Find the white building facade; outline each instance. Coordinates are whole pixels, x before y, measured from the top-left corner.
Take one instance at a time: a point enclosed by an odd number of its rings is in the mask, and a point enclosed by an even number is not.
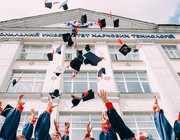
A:
[[[115,15],[112,15],[112,19],[104,13],[97,12],[84,9],[75,9],[66,11],[7,21],[0,22],[0,94],[0,99],[3,103],[7,103],[15,107],[17,102],[17,98],[19,94],[23,93],[26,101],[20,123],[18,133],[21,133],[23,126],[29,118],[31,108],[34,108],[38,117],[47,107],[47,96],[57,88],[62,94],[59,98],[53,99],[54,104],[58,104],[58,107],[54,109],[51,115],[51,133],[54,129],[53,120],[56,119],[60,121],[60,129],[63,134],[65,120],[70,122],[70,139],[73,140],[83,139],[86,132],[86,125],[90,120],[93,128],[92,136],[97,139],[101,130],[100,115],[106,109],[104,104],[99,98],[96,93],[102,89],[106,90],[108,94],[108,98],[112,103],[125,122],[134,133],[138,134],[138,132],[143,130],[150,131],[155,138],[159,139],[153,120],[153,110],[154,96],[158,95],[160,107],[164,109],[164,112],[171,124],[177,119],[180,105],[180,29],[180,25],[161,25],[127,18]],[[85,47],[87,43],[92,45],[91,51],[98,55],[105,58],[95,66],[87,65],[83,64],[77,76],[73,80],[71,77],[75,72],[70,66],[61,76],[56,76],[54,72],[58,66],[67,67],[76,55],[76,50],[81,49],[85,55],[86,52]],[[73,26],[77,26],[74,23],[80,19],[82,14],[86,14],[88,21],[85,25],[81,25],[77,37],[72,40],[77,43],[77,49],[75,45],[69,48],[66,42],[64,43],[62,37],[62,33],[70,33]],[[85,102],[81,101],[79,105],[73,108],[71,102],[72,98],[71,95],[81,96],[81,94],[91,88],[95,92],[95,99],[90,100]],[[119,38],[132,49],[137,48],[138,52],[131,51],[127,56],[123,56],[119,51],[120,45],[117,40]],[[62,42],[61,54],[54,53],[53,57],[53,61],[48,61],[47,54],[58,48]],[[98,17],[101,19],[105,18],[107,26],[101,30],[97,24]],[[106,68],[106,73],[102,79],[98,78],[97,71],[101,68]],[[119,27],[114,28],[113,24],[113,19],[119,19]],[[13,79],[17,80],[22,77],[16,85],[12,86]],[[5,119],[1,116],[0,126]]]

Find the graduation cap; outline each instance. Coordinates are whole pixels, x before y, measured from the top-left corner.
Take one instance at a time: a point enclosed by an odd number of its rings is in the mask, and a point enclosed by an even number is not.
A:
[[[114,27],[119,27],[119,19],[115,19],[117,20],[114,20]]]
[[[138,49],[133,49],[133,52],[138,52]]]
[[[85,14],[81,16],[81,21],[82,25],[85,23],[87,23],[87,18],[86,14]]]
[[[47,56],[49,61],[52,61],[53,59],[53,54],[52,53],[48,53]]]
[[[84,60],[83,56],[78,56],[78,57],[73,59],[70,63],[71,68],[76,69],[74,70],[79,71],[82,64],[83,64],[83,60]]]
[[[72,31],[72,36],[75,37],[76,37],[77,33],[77,28],[73,28]]]
[[[12,85],[13,83],[12,87],[13,86],[17,83],[19,82],[22,77],[18,77],[20,78],[18,80],[14,79],[13,80]]]
[[[83,55],[87,58],[84,60],[85,65],[86,64],[91,64],[93,66],[97,66],[97,64],[103,59],[97,56],[93,53],[91,52],[89,52]]]
[[[92,89],[91,89],[86,92],[82,93],[83,99],[83,101],[88,101],[86,100],[94,99],[94,91],[93,93]]]
[[[66,68],[67,67],[64,67],[58,66],[54,72],[56,75],[57,76],[58,76],[63,73],[65,72]]]
[[[88,53],[91,49],[92,45],[87,44],[85,48],[85,49]]]
[[[52,7],[52,2],[46,2],[45,5],[45,7],[51,9]]]
[[[70,35],[71,37],[70,33],[64,33],[66,34],[62,34],[63,38],[63,40],[64,42],[68,42]]]
[[[98,72],[98,77],[101,77],[103,73],[104,75],[105,73],[105,68],[101,68]]]
[[[62,6],[64,10],[68,10],[68,5],[67,4],[68,0],[67,0],[61,4],[59,8],[59,10]]]
[[[56,48],[56,53],[61,54],[61,47],[63,44],[62,42],[60,46]]]
[[[8,103],[2,112],[1,115],[5,117],[6,117],[10,110],[14,108],[10,105]]]
[[[56,89],[53,91],[55,92],[49,93],[52,99],[56,98],[60,96],[59,91],[60,90]]]
[[[70,35],[68,42],[68,46],[72,46],[74,43],[72,40],[71,36]]]
[[[98,20],[98,25],[99,25],[101,29],[105,27],[106,27],[106,20],[104,19],[99,20],[101,19]]]
[[[119,50],[125,57],[131,50],[132,49],[125,44],[123,44],[123,45]]]
[[[82,98],[81,96],[81,98],[73,95],[70,96],[73,98],[72,101],[73,106],[71,107],[74,107],[78,105]]]

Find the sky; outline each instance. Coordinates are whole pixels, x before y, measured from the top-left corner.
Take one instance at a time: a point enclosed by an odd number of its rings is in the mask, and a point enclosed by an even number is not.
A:
[[[82,8],[99,12],[108,13],[112,12],[112,14],[120,16],[134,19],[148,22],[158,24],[180,24],[180,0],[69,0],[68,3],[69,10],[78,8]],[[63,11],[63,8],[59,9],[59,5],[58,4],[53,6],[52,9],[45,8],[44,4],[45,0],[9,0],[11,1],[5,0],[1,0],[0,9],[0,21],[2,21],[21,18],[26,17],[33,16],[50,13]],[[48,0],[49,2],[54,1],[63,2],[66,0]]]

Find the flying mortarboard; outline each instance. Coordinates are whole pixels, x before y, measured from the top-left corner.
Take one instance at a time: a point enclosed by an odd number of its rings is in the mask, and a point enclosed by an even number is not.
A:
[[[73,106],[71,107],[74,107],[78,105],[82,98],[81,96],[81,98],[73,95],[70,96],[73,98],[72,101]]]
[[[58,66],[54,72],[56,75],[57,76],[58,76],[63,73],[65,72],[66,68],[67,67],[64,67]]]
[[[98,72],[98,77],[101,77],[103,73],[104,75],[105,73],[105,68],[101,68]]]
[[[53,91],[55,92],[49,93],[52,99],[56,98],[60,96],[59,91],[60,90],[56,89]]]
[[[88,53],[91,49],[92,45],[87,44],[85,48],[85,49]]]
[[[133,52],[138,52],[138,49],[133,49]]]
[[[100,27],[102,31],[102,28],[106,27],[106,20],[104,19],[99,20],[101,19],[98,20],[98,24]]]
[[[18,77],[20,78],[18,80],[14,79],[13,80],[12,85],[13,83],[12,87],[13,86],[17,83],[19,82],[22,77]]]
[[[95,53],[89,52],[83,55],[87,58],[84,60],[85,65],[86,64],[91,64],[93,66],[97,66],[97,65],[102,59],[94,54]]]
[[[93,93],[92,89],[88,90],[88,91],[83,93],[82,95],[83,97],[83,101],[88,101],[86,100],[94,99],[94,91]]]
[[[119,27],[119,19],[115,19],[117,20],[114,20],[114,27]]]
[[[45,7],[51,9],[52,7],[52,2],[46,2],[45,5]]]
[[[81,50],[77,50],[77,57],[79,57],[83,55],[83,51]]]
[[[125,57],[131,50],[130,46],[129,48],[125,43],[124,45],[120,39],[118,39],[118,42],[123,46],[119,49],[119,53],[120,51]]]
[[[71,37],[70,33],[64,33],[66,34],[62,34],[63,38],[63,40],[64,42],[68,42],[70,35]]]
[[[68,40],[68,46],[72,47],[71,46],[75,43],[72,41],[71,35]]]
[[[67,4],[68,0],[67,0],[61,4],[59,8],[59,10],[62,6],[64,10],[68,10],[68,5]]]
[[[83,64],[83,60],[84,60],[83,56],[78,56],[78,57],[73,59],[70,63],[71,68],[76,69],[74,70],[79,71],[82,64]]]
[[[87,23],[87,18],[86,14],[85,14],[81,16],[81,21],[82,25],[85,23]]]
[[[73,28],[72,31],[72,36],[75,37],[76,37],[77,33],[77,28]]]
[[[8,103],[7,105],[3,110],[1,114],[2,116],[6,117],[10,110],[14,108],[10,105]]]
[[[63,44],[62,42],[61,45],[57,48],[56,49],[56,53],[61,54],[61,47]]]

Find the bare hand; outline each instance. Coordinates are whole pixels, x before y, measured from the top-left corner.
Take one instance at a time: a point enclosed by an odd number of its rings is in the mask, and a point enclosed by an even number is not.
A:
[[[154,96],[155,102],[154,101],[154,106],[157,106],[158,104],[158,96]]]
[[[59,122],[56,122],[58,121],[54,119],[54,126],[55,124],[56,133],[60,132],[59,131]]]
[[[104,111],[100,118],[101,122],[101,125],[105,125],[103,126],[107,125],[108,121],[109,122],[108,114],[107,116],[106,110],[105,113]]]
[[[100,95],[98,92],[97,94],[103,101],[104,103],[108,103],[109,102],[107,98],[106,91],[102,90],[100,90]]]
[[[20,94],[18,97],[18,102],[17,100],[18,104],[23,105],[26,103],[22,101],[22,99],[24,95],[25,94]]]
[[[93,128],[92,126],[90,129],[90,126],[91,122],[89,122],[87,126],[87,134],[90,134]]]
[[[33,119],[37,120],[37,117],[35,117],[34,109],[32,107],[31,112],[31,114]]]
[[[69,122],[65,122],[65,131],[68,131],[70,126],[70,123]]]
[[[49,94],[48,97],[48,107],[53,108],[54,108],[58,105],[53,105],[52,100]]]

